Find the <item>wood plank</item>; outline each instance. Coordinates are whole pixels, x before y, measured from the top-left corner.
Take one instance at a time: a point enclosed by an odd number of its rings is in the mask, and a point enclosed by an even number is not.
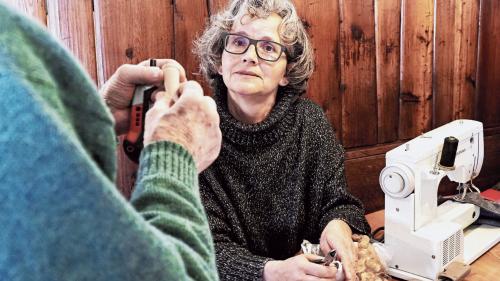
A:
[[[349,191],[363,202],[366,212],[368,213],[385,208],[384,207],[384,194],[379,184],[379,176],[381,171],[385,166],[385,154],[378,155],[348,160],[345,161],[345,168]]]
[[[15,1],[7,1],[6,3],[11,5],[28,16],[37,20],[42,24],[46,26],[47,24],[47,13],[46,0],[17,0]]]
[[[401,60],[401,81],[400,104],[399,135],[399,139],[409,139],[431,129],[432,121],[432,78],[433,24],[433,16],[434,0],[422,0],[418,1],[408,0],[403,0],[402,7],[402,37]]]
[[[458,102],[454,103],[456,109],[454,119],[473,119],[475,114],[473,105],[476,98],[475,94],[476,90],[476,85],[478,45],[479,10],[480,0],[470,0],[466,1],[462,1],[461,4],[456,6],[456,23],[455,27],[457,31],[456,40],[459,46],[457,58],[455,61],[455,68],[454,79],[456,83],[455,86],[458,98]]]
[[[384,143],[398,140],[399,97],[400,87],[399,83],[400,71],[400,39],[401,5],[400,0],[375,0],[375,19],[376,23],[375,27],[376,45],[376,71],[377,93],[377,111],[378,143]]]
[[[98,82],[101,86],[115,71],[121,65],[127,63],[134,64],[150,58],[172,58],[174,45],[173,10],[172,1],[165,0],[161,1],[149,0],[118,0],[114,1],[94,0],[95,9],[97,62],[98,66]],[[117,186],[127,199],[134,186],[137,166],[127,158],[123,152],[122,139],[117,148],[118,163]]]
[[[455,8],[457,0],[451,1],[437,1],[436,6],[436,23],[435,38],[434,61],[434,73],[433,80],[434,102],[433,127],[437,127],[440,125],[445,124],[453,120],[455,108],[454,107],[454,71],[456,54],[455,49]]]
[[[174,51],[174,58],[185,68],[187,77],[190,80],[196,80],[201,84],[206,94],[210,93],[208,84],[199,72],[199,61],[193,53],[193,40],[202,33],[206,23],[208,22],[208,14],[206,0],[193,0],[191,1],[175,1],[174,8],[174,32],[175,36]]]
[[[91,1],[77,1],[58,0],[54,1],[50,1],[48,7],[48,27],[51,32],[62,41],[65,46],[70,50],[76,58],[78,58],[93,80],[97,83],[97,73],[94,33],[93,10],[93,6]]]
[[[223,10],[230,1],[228,0],[207,0],[208,2],[209,15],[213,15]]]
[[[357,148],[348,149],[345,154],[347,160],[353,159],[362,158],[370,156],[375,156],[380,154],[384,154],[390,150],[395,148],[400,145],[404,143],[399,141],[398,142],[394,142],[385,144],[381,144],[367,147]]]
[[[375,35],[374,6],[373,1],[366,1],[358,0],[354,1],[340,0],[341,28],[340,42],[341,64],[341,80],[342,106],[342,138],[344,146],[348,148],[375,144],[378,142],[377,131],[377,105],[375,59],[376,55],[375,42]]]
[[[433,127],[437,127],[459,118],[472,119],[474,116],[473,107],[475,96],[475,91],[478,30],[479,0],[468,0],[466,1],[456,0],[454,1],[437,1],[436,5],[436,28],[434,58],[434,75],[433,79],[434,91],[434,114]]]
[[[342,135],[338,132],[342,132],[342,98],[340,90],[340,76],[339,57],[340,53],[339,46],[340,18],[339,9],[339,5],[337,1],[322,1],[308,0],[306,1],[294,1],[297,11],[303,22],[308,32],[314,49],[315,57],[315,70],[309,82],[308,89],[308,97],[321,106],[327,117],[332,125],[336,130],[338,139],[342,139]]]
[[[500,41],[500,1],[485,1],[481,1],[480,16],[478,62],[477,89],[476,112],[476,118],[484,124],[485,128],[497,126],[500,126],[500,112],[499,108],[500,102],[500,51],[499,47]]]
[[[119,66],[125,63],[138,63],[149,58],[172,58],[174,45],[173,10],[172,1],[138,0],[118,0],[114,1],[94,0],[97,44],[96,43],[97,55],[99,84],[102,85],[115,71]]]

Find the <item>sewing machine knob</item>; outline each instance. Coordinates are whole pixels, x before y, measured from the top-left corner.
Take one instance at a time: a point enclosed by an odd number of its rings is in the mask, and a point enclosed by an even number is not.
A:
[[[393,193],[398,193],[402,191],[404,187],[404,181],[402,177],[398,174],[396,173],[391,173],[393,174],[386,175],[383,180],[385,188],[390,192]]]
[[[414,178],[412,170],[405,165],[400,163],[396,163],[385,167],[382,171],[379,178],[379,183],[381,186],[384,193],[394,198],[403,198],[407,196],[413,192],[415,184],[414,183]]]

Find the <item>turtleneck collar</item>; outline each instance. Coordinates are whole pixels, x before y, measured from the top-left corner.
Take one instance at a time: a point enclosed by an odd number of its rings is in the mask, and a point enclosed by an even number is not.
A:
[[[230,113],[228,108],[226,91],[222,91],[214,95],[215,100],[217,105],[217,109],[220,116],[220,124],[221,130],[225,139],[235,144],[243,146],[252,147],[259,146],[261,147],[270,145],[275,143],[292,129],[295,116],[294,111],[290,110],[295,102],[298,98],[297,94],[278,92],[276,103],[267,117],[261,122],[254,124],[246,124],[234,118]]]

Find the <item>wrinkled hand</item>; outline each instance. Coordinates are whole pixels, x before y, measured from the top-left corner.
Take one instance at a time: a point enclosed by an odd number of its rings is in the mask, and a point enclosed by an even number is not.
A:
[[[144,145],[146,146],[151,143],[164,140],[172,141],[181,145],[193,156],[199,173],[207,168],[217,157],[220,151],[221,146],[222,136],[219,126],[219,116],[216,110],[216,104],[212,98],[204,95],[201,87],[196,81],[190,81],[182,83],[182,70],[175,64],[166,63],[163,67],[165,91],[157,92],[155,104],[146,114],[144,137]]]
[[[149,67],[149,60],[144,61],[137,65],[125,64],[120,66],[117,70],[103,86],[100,91],[102,97],[114,116],[115,122],[115,131],[117,135],[126,134],[128,130],[130,114],[130,105],[133,98],[134,91],[137,85],[154,85],[163,90],[163,82],[164,76],[160,67],[166,64],[175,64],[181,71],[181,82],[186,81],[186,77],[185,72],[181,65],[175,61],[170,59],[156,59],[157,67]]]
[[[338,220],[332,220],[327,225],[323,231],[320,240],[320,247],[323,253],[327,253],[334,249],[337,251],[337,255],[342,263],[343,268],[346,281],[358,280],[355,271],[357,259],[357,251],[352,239],[352,232],[349,226],[344,221]]]
[[[323,258],[322,257],[310,254],[301,254],[285,260],[275,260],[267,262],[264,268],[264,281],[328,281],[335,280],[337,270],[335,266],[325,266],[321,264],[316,264],[310,261]]]

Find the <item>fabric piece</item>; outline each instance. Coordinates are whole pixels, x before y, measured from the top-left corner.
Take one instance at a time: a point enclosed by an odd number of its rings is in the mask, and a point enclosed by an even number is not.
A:
[[[454,196],[453,199],[458,202],[465,203],[470,203],[475,205],[480,208],[480,215],[476,223],[483,223],[491,225],[500,227],[500,204],[489,200],[485,200],[480,193],[476,192],[469,192],[465,194],[463,199],[459,196]]]

